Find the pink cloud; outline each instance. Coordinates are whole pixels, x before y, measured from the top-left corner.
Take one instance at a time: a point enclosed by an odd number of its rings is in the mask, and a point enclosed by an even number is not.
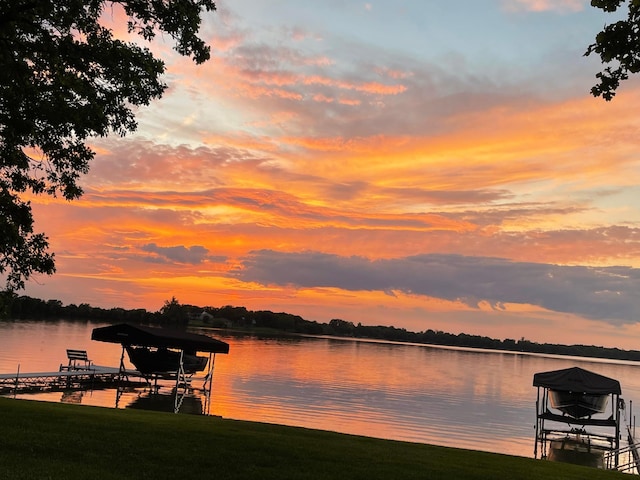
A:
[[[507,0],[502,3],[504,8],[509,11],[524,11],[539,12],[552,11],[564,13],[565,12],[577,12],[583,10],[585,6],[585,0]]]
[[[332,103],[334,102],[334,99],[321,94],[317,94],[313,96],[313,100],[317,102]]]
[[[230,51],[242,43],[244,39],[243,35],[236,33],[226,35],[221,35],[213,36],[210,42],[209,42],[213,50],[212,54],[214,55]]]

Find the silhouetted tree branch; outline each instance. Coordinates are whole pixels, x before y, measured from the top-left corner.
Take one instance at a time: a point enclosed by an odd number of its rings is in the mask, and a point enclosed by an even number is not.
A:
[[[31,206],[24,196],[35,194],[59,195],[70,201],[83,194],[77,180],[87,172],[94,153],[86,144],[87,139],[112,133],[124,135],[135,130],[137,126],[133,111],[134,107],[148,104],[162,95],[167,86],[160,80],[166,66],[146,48],[114,38],[113,32],[101,24],[100,17],[106,8],[120,5],[128,16],[128,30],[139,34],[145,40],[152,40],[158,32],[167,33],[175,40],[175,50],[200,64],[210,58],[210,49],[198,35],[202,12],[216,10],[212,0],[1,0],[0,5],[0,275],[4,275],[8,291],[24,288],[24,282],[34,273],[52,274],[55,270],[54,257],[48,250],[48,239],[41,233],[34,233]]]
[[[585,56],[595,53],[599,55],[603,64],[610,65],[596,75],[598,82],[590,91],[595,97],[600,96],[609,102],[614,97],[621,81],[627,80],[630,74],[634,74],[640,72],[640,0],[592,0],[591,5],[606,12],[615,12],[624,6],[628,8],[627,18],[605,26],[602,31],[596,35],[595,42],[588,47]]]

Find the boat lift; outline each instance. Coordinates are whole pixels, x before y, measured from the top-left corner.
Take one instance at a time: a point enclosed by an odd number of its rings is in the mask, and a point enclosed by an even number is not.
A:
[[[119,375],[121,379],[127,378],[127,371],[124,361],[125,350],[129,347],[164,349],[176,350],[173,362],[166,363],[166,359],[155,368],[145,365],[143,374],[149,385],[153,381],[156,392],[158,379],[175,380],[174,397],[174,413],[178,413],[188,391],[194,389],[191,385],[191,380],[194,372],[185,366],[186,352],[203,352],[209,354],[202,388],[205,398],[204,414],[209,412],[215,357],[217,353],[228,354],[230,346],[225,342],[206,336],[182,331],[127,324],[118,324],[110,326],[97,328],[92,331],[92,340],[121,344],[122,348],[119,371]],[[122,392],[119,388],[116,403]],[[135,367],[135,359],[130,358]]]
[[[584,448],[588,455],[600,450],[613,460],[611,467],[617,470],[619,463],[621,410],[625,407],[621,396],[621,387],[619,381],[576,367],[565,369],[534,374],[533,386],[537,388],[536,411],[536,438],[534,450],[534,458],[550,458],[552,442],[560,443],[562,449],[576,447]],[[607,412],[606,403],[610,403],[610,413]]]

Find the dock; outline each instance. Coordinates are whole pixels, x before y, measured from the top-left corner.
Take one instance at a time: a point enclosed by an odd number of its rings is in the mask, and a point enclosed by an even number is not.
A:
[[[91,365],[91,368],[48,372],[26,373],[21,372],[0,374],[0,395],[57,391],[89,389],[112,388],[119,385],[136,386],[146,385],[147,383],[139,372],[132,370],[126,370],[122,375],[119,368],[106,366]]]
[[[181,332],[170,333],[157,328],[120,324],[93,329],[92,340],[121,344],[122,349],[119,367],[112,367],[95,365],[88,355],[86,350],[70,348],[66,349],[68,364],[60,364],[58,371],[22,373],[18,364],[16,373],[8,373],[0,374],[0,395],[11,395],[56,392],[69,392],[112,388],[117,389],[116,398],[116,409],[123,393],[130,388],[147,388],[159,397],[161,383],[173,382],[173,412],[178,413],[188,394],[196,389],[191,385],[196,372],[205,371],[202,389],[205,399],[205,404],[200,413],[209,414],[214,361],[216,353],[228,353],[229,347],[227,343],[206,336]],[[125,351],[129,356],[137,370],[127,369],[125,365]],[[210,353],[208,358],[188,353],[199,351]],[[197,364],[189,364],[185,359],[198,360]],[[133,352],[136,358],[132,359]]]

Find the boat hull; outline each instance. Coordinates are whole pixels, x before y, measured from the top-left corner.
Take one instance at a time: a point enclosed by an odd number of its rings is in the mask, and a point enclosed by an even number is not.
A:
[[[606,410],[608,395],[588,394],[576,392],[572,392],[553,390],[549,390],[549,397],[551,406],[574,418],[580,418],[589,417],[595,414],[602,413]]]
[[[137,370],[144,374],[153,374],[174,373],[179,370],[180,362],[180,352],[164,349],[158,349],[152,350],[145,347],[139,347],[125,346],[130,360]],[[208,358],[185,353],[183,355],[183,364],[185,374],[193,374],[197,372],[202,371],[206,368],[208,362]]]

